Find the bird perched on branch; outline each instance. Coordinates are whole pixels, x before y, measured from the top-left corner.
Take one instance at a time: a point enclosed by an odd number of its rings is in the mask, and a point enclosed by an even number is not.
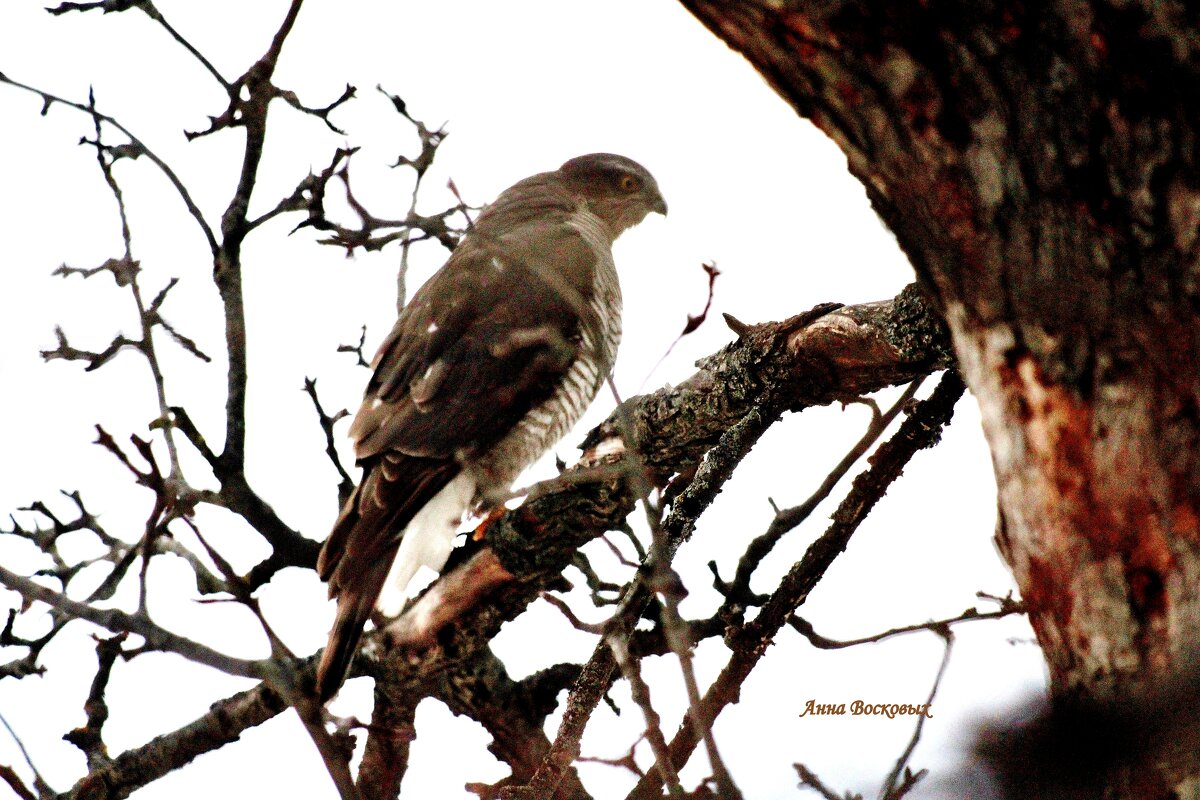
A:
[[[667,206],[651,173],[630,158],[601,152],[570,159],[557,170],[528,177],[506,190],[482,213],[444,265],[413,297],[378,350],[363,401],[350,429],[363,475],[320,552],[317,570],[337,602],[336,618],[317,672],[317,692],[323,701],[333,696],[343,682],[365,625],[376,604],[385,615],[399,613],[408,582],[422,565],[441,570],[464,513],[505,493],[514,479],[571,428],[594,397],[613,367],[620,335],[621,294],[611,248],[615,239],[654,211],[666,215]]]

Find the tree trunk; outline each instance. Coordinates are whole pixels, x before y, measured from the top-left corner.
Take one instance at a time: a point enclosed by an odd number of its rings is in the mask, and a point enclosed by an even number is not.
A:
[[[1095,712],[1163,709],[1164,696],[1194,682],[1200,626],[1200,489],[1197,240],[1200,205],[1197,133],[1200,129],[1200,9],[1194,4],[1129,0],[994,2],[813,0],[809,2],[681,0],[706,26],[746,57],[790,104],[834,139],[946,316],[965,378],[981,408],[999,489],[998,546],[1014,572],[1046,659],[1056,706]],[[1197,770],[1193,759],[1144,759],[1136,779],[1120,764],[1105,779],[1115,796],[1173,796]]]

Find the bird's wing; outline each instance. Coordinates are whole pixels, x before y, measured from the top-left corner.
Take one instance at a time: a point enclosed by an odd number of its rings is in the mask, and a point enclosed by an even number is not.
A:
[[[483,218],[437,274],[413,296],[379,350],[362,405],[350,429],[365,476],[343,510],[321,552],[317,570],[339,602],[337,622],[320,671],[322,692],[336,691],[385,580],[406,525],[419,510],[457,475],[463,463],[497,443],[532,409],[552,395],[578,354],[582,326],[591,325],[591,293],[596,261],[604,255],[568,224],[566,214],[547,220],[545,215],[497,236]]]
[[[479,242],[480,237],[470,238],[452,253],[451,260],[408,303],[375,358],[375,371],[350,431],[365,475],[352,507],[348,503],[323,550],[319,570],[335,595],[346,581],[336,572],[337,562],[375,560],[395,546],[407,521],[458,472],[463,461],[495,444],[534,407],[552,394],[578,353],[581,302],[586,308],[590,286],[582,290],[561,278],[564,272],[586,272],[596,255],[586,241],[567,225],[548,225],[519,236],[520,248],[502,240]]]
[[[591,281],[597,254],[580,234],[565,224],[527,227],[497,240],[468,239],[452,255],[451,262],[416,294],[379,350],[375,372],[351,429],[360,461],[391,449],[421,457],[462,458],[486,450],[538,403],[550,395],[578,353],[581,319],[590,311]]]

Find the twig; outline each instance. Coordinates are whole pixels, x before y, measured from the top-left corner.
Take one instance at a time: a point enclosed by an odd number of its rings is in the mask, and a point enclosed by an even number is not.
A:
[[[227,673],[243,677],[260,677],[263,669],[263,662],[249,661],[232,657],[161,628],[144,615],[131,615],[117,609],[101,609],[73,600],[65,595],[43,586],[0,566],[0,583],[31,601],[41,601],[69,617],[85,620],[115,633],[133,633],[145,638],[147,648],[172,652]]]
[[[650,745],[656,759],[655,768],[662,771],[662,778],[671,797],[684,797],[685,793],[679,782],[679,777],[667,756],[667,745],[661,726],[661,719],[653,707],[649,686],[642,677],[638,661],[630,656],[624,638],[620,636],[608,636],[606,640],[618,667],[630,686],[632,698],[642,711],[646,725],[644,736]]]
[[[0,764],[0,777],[12,790],[19,800],[39,800],[30,788],[26,786],[22,780],[12,768],[6,765]]]
[[[63,738],[80,749],[86,757],[88,769],[92,771],[106,767],[111,763],[103,739],[103,727],[109,715],[105,694],[114,663],[120,654],[127,634],[120,633],[108,639],[97,638],[97,669],[84,708],[87,720],[85,725],[66,734]]]
[[[719,753],[712,731],[713,719],[706,718],[696,678],[692,653],[691,628],[680,616],[678,608],[679,596],[674,594],[666,596],[662,614],[662,628],[668,645],[678,658],[683,675],[689,702],[687,714],[692,723],[694,734],[703,741],[719,796],[724,800],[740,800],[742,794],[734,782]],[[663,754],[655,752],[660,764]]]
[[[644,771],[638,766],[635,757],[637,746],[645,739],[644,735],[637,737],[630,746],[626,754],[618,758],[607,758],[595,756],[581,756],[576,759],[578,762],[595,763],[626,769],[638,776],[644,775]]]
[[[826,800],[863,800],[860,794],[840,796],[830,789],[808,768],[804,764],[796,763],[792,765],[797,772],[800,780],[800,786],[814,789]]]
[[[879,414],[876,406],[867,430],[825,478],[820,485],[803,504],[784,510],[777,510],[774,518],[766,531],[752,540],[740,558],[732,584],[721,585],[715,562],[708,564],[718,582],[718,588],[726,597],[724,605],[727,609],[734,604],[752,604],[749,587],[754,571],[786,533],[792,530],[808,518],[820,503],[824,501],[853,466],[875,443],[891,423],[908,405],[925,379],[921,376],[909,383],[899,399],[884,414]]]
[[[344,136],[346,132],[333,124],[329,117],[332,112],[356,96],[356,87],[347,84],[341,96],[323,107],[310,107],[301,103],[293,91],[280,90],[278,96],[295,109],[305,114],[321,119],[331,132]]]
[[[96,137],[92,143],[96,150],[97,162],[116,204],[120,221],[124,253],[123,263],[130,265],[127,283],[135,302],[141,327],[141,340],[139,349],[145,357],[153,379],[163,427],[163,434],[169,455],[171,478],[182,480],[174,437],[169,422],[169,415],[163,375],[153,341],[153,330],[157,320],[161,320],[158,309],[171,285],[161,291],[149,311],[143,299],[138,279],[139,270],[132,254],[132,241],[123,193],[111,168],[115,157],[111,160],[105,157],[109,149],[103,143],[102,116],[97,112],[94,91],[89,90],[88,111],[92,118]]]
[[[444,126],[432,131],[421,121],[415,119],[408,113],[405,102],[397,95],[388,94],[381,86],[377,86],[377,91],[389,98],[397,112],[413,123],[420,140],[421,151],[415,160],[399,155],[394,166],[411,166],[415,173],[408,212],[408,218],[414,218],[421,185],[427,171],[433,163],[438,148],[446,135]],[[409,263],[409,252],[413,242],[411,234],[412,228],[407,228],[401,238],[401,254],[397,277],[397,312],[401,311],[407,303],[407,278]],[[458,198],[460,206],[463,202]]]
[[[599,538],[608,548],[613,554],[621,565],[632,568],[637,568],[640,563],[627,559],[618,546],[609,538],[607,533]],[[639,552],[638,555],[640,560],[645,558],[645,552]]]
[[[7,677],[21,678],[30,675],[43,675],[46,669],[37,663],[41,652],[65,625],[66,621],[62,619],[55,620],[47,633],[35,640],[31,640],[16,636],[13,632],[13,626],[18,615],[18,610],[13,608],[8,611],[7,620],[0,634],[0,645],[26,647],[27,651],[23,657],[17,658],[0,665],[0,678]]]
[[[583,574],[590,593],[593,606],[600,607],[614,605],[620,600],[625,589],[625,585],[609,581],[605,581],[591,565],[590,560],[584,552],[577,552],[572,556],[570,566],[576,567]]]
[[[34,775],[34,787],[41,795],[52,795],[56,794],[49,786],[33,762],[22,740],[17,734],[4,716],[0,713],[0,722],[6,730],[17,746],[26,764]],[[5,779],[13,789],[19,793],[22,789],[27,790],[14,773],[10,775],[5,773]]]
[[[196,59],[213,78],[227,90],[230,88],[230,84],[218,71],[203,54],[198,51],[193,45],[173,28],[153,4],[152,0],[144,0],[134,4],[155,21],[181,46]]]
[[[892,770],[883,782],[880,792],[880,800],[901,800],[927,772],[923,769],[915,773],[908,769],[907,764],[920,738],[927,715],[918,713],[912,736],[905,749],[897,760]],[[935,630],[944,640],[944,653],[926,701],[926,707],[931,708],[949,663],[954,641],[954,636],[948,624]],[[897,783],[903,773],[903,780]]]
[[[873,635],[849,640],[835,640],[827,638],[817,633],[809,622],[796,615],[792,615],[787,623],[804,636],[815,647],[822,649],[838,649],[882,641],[891,637],[921,631],[931,631],[941,635],[942,629],[961,622],[980,620],[998,619],[1017,614],[1024,614],[1026,610],[1023,603],[1007,598],[995,598],[1003,604],[999,610],[988,612],[981,612],[971,607],[955,617],[894,628]]]
[[[338,491],[339,499],[339,506],[345,504],[354,489],[354,482],[342,465],[337,453],[333,429],[334,425],[340,420],[349,416],[348,412],[343,408],[331,416],[326,413],[319,400],[316,388],[316,379],[306,377],[304,381],[304,390],[310,397],[318,416],[318,420],[324,434],[326,442],[325,452],[340,476]]]
[[[567,603],[549,592],[542,592],[541,596],[543,600],[558,609],[576,630],[597,635],[603,635],[607,623],[588,623],[581,620],[574,612]]]
[[[687,314],[687,320],[683,329],[673,341],[652,368],[647,372],[640,385],[639,390],[646,385],[650,378],[667,359],[682,339],[688,336],[700,327],[706,320],[714,299],[715,280],[720,274],[715,262],[705,262],[700,265],[707,277],[707,295],[704,307],[698,315]],[[727,321],[732,318],[726,315]]]
[[[307,218],[293,229],[292,233],[307,227],[313,227],[319,230],[325,229],[330,223],[325,220],[324,201],[328,183],[337,173],[343,161],[358,151],[358,147],[346,147],[336,149],[330,164],[317,174],[311,172],[298,183],[292,194],[278,201],[272,209],[246,223],[248,230],[254,230],[270,220],[286,212],[307,211]]]
[[[346,352],[355,354],[357,366],[364,367],[370,367],[370,362],[364,355],[364,350],[367,328],[364,324],[361,329],[360,339],[357,345],[352,345],[342,344],[337,346],[337,352]]]
[[[0,83],[7,84],[39,96],[43,101],[43,115],[56,103],[88,114],[115,128],[128,138],[132,147],[152,161],[165,176],[184,203],[191,217],[195,220],[206,240],[213,255],[217,255],[219,248],[216,236],[176,173],[140,139],[116,119],[98,112],[84,105],[58,96],[14,80],[0,72]]]
[[[219,464],[219,457],[211,448],[184,408],[177,406],[173,406],[168,409],[172,416],[173,427],[183,433],[185,437],[201,455],[210,466],[215,467]]]
[[[317,243],[343,248],[349,256],[357,247],[369,252],[379,251],[393,242],[400,241],[401,255],[397,276],[398,309],[405,303],[409,250],[416,243],[432,239],[452,251],[463,233],[448,220],[461,211],[471,225],[467,207],[459,197],[457,204],[432,215],[422,215],[416,212],[417,199],[426,175],[446,134],[443,128],[432,130],[410,115],[403,100],[377,87],[379,91],[390,99],[397,111],[414,126],[421,142],[421,152],[415,159],[399,155],[393,167],[411,167],[415,175],[410,194],[409,210],[402,219],[383,218],[369,211],[355,195],[350,182],[350,160],[358,148],[345,148],[337,150],[331,164],[317,175],[309,175],[288,198],[281,200],[274,209],[250,224],[255,226],[284,211],[307,210],[308,218],[296,228],[311,227],[330,235]],[[358,218],[357,228],[332,221],[324,209],[329,182],[334,179],[341,182],[347,204]]]

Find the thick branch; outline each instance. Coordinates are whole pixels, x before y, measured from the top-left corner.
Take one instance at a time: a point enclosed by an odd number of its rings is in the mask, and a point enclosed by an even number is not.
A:
[[[263,723],[288,708],[285,701],[274,691],[261,684],[254,688],[215,703],[208,713],[178,730],[156,737],[146,744],[116,756],[108,766],[81,779],[66,795],[64,800],[94,800],[126,797],[134,790],[161,778],[169,772],[187,764],[198,756],[218,749],[239,739],[245,730]]]
[[[768,409],[768,425],[778,412],[846,400],[944,368],[952,363],[944,328],[912,285],[893,300],[841,309],[813,320],[812,312],[782,322],[748,326],[738,340],[699,362],[700,370],[680,385],[630,399],[585,438],[584,447],[594,452],[620,439],[621,425],[627,422],[639,446],[638,455],[658,483],[694,467],[724,434],[757,410]],[[420,602],[388,630],[392,644],[428,644],[441,627],[487,593],[521,575],[521,586],[506,594],[516,605],[502,613],[516,614],[565,567],[576,549],[600,534],[619,527],[632,508],[633,498],[619,481],[597,480],[546,493],[487,525],[485,549],[461,548],[434,590],[455,602]]]

